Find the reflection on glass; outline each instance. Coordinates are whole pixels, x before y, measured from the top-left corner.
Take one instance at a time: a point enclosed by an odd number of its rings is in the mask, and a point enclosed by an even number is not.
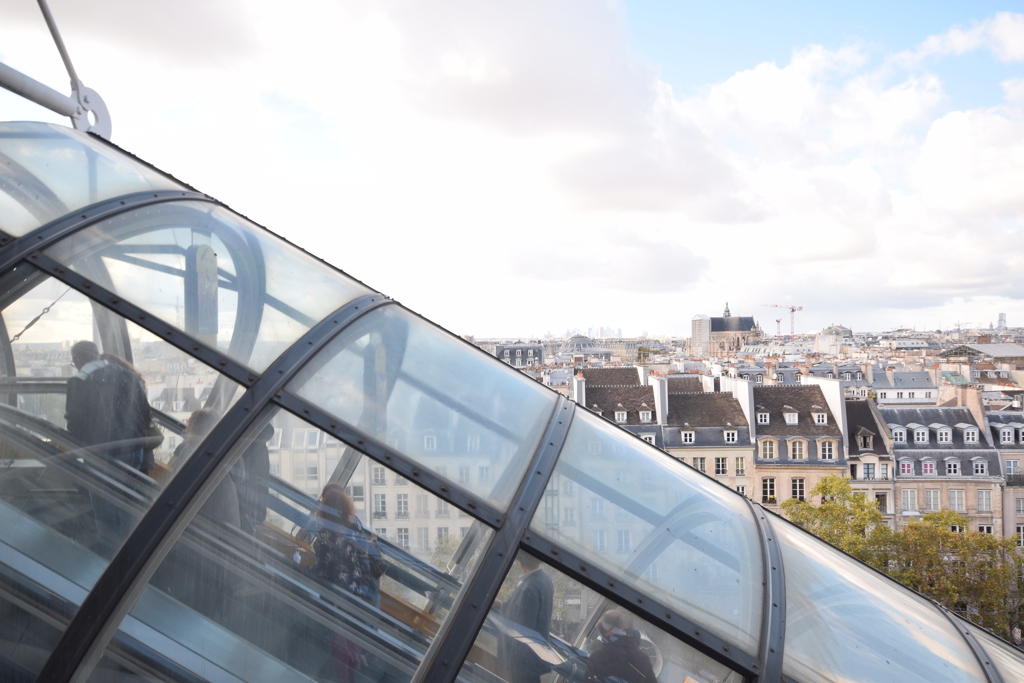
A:
[[[533,556],[521,551],[505,580],[460,674],[460,681],[507,681],[511,683],[532,683],[547,680],[582,681],[586,683],[603,683],[609,681],[643,682],[741,683],[742,677],[619,606],[597,594]]]
[[[200,202],[182,202],[157,205],[121,214],[76,233],[47,250],[49,256],[198,339],[216,347],[239,362],[257,371],[265,369],[282,351],[315,324],[350,300],[372,292],[363,286],[223,208]]]
[[[471,574],[492,532],[478,525],[455,531],[446,521],[418,516],[398,501],[426,499],[424,509],[435,509],[437,498],[352,450],[342,449],[327,472],[329,454],[314,427],[287,413],[270,410],[250,429],[228,456],[229,470],[155,572],[109,646],[105,658],[92,673],[92,680],[133,679],[173,661],[180,679],[209,678],[212,670],[224,678],[276,681],[408,681],[449,612],[465,578]],[[256,510],[254,527],[245,529],[246,509]],[[270,477],[261,480],[254,463],[265,462]],[[304,492],[322,484],[322,490],[311,496]]]
[[[514,493],[548,423],[557,396],[526,377],[394,305],[368,313],[340,334],[289,385],[289,389],[354,427],[470,491],[505,507]]]
[[[10,235],[19,236],[73,211],[106,199],[141,191],[154,190],[187,189],[168,178],[146,167],[108,145],[84,133],[52,124],[18,122],[0,124],[0,230]]]
[[[0,602],[0,640],[10,645],[2,650],[4,670],[38,672],[65,623],[173,472],[169,459],[176,450],[182,463],[191,452],[181,449],[183,420],[191,411],[216,409],[217,416],[240,394],[238,387],[165,343],[35,269],[23,268],[0,283],[2,319],[13,341],[0,383],[0,578],[6,595]],[[162,399],[170,394],[180,399],[164,407]]]
[[[1013,646],[1009,643],[988,633],[972,624],[968,624],[969,631],[977,638],[992,662],[1001,675],[1005,683],[1013,681],[1024,681],[1024,663],[1021,656],[1021,650]]]
[[[763,578],[759,536],[748,507],[741,498],[720,487],[710,485],[699,474],[588,411],[577,411],[544,499],[532,521],[531,527],[637,586],[753,655],[759,641]]]
[[[938,610],[924,599],[865,567],[818,539],[790,524],[777,520],[772,526],[781,545],[787,592],[786,635],[783,673],[802,683],[899,681],[914,682],[985,680],[976,659],[958,632]]]

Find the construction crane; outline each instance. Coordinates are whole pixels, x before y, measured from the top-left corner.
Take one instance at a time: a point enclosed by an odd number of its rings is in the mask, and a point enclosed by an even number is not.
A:
[[[781,325],[782,319],[776,319],[777,327],[777,336],[776,334],[777,339],[782,337],[781,336]]]
[[[769,304],[764,305],[764,307],[778,308],[789,309],[791,316],[791,330],[789,338],[789,342],[793,340],[795,336],[795,312],[804,310],[802,306],[785,305]]]

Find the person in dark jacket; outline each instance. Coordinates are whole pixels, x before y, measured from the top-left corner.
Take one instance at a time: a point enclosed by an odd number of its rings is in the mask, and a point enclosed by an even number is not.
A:
[[[148,428],[151,421],[151,411],[140,376],[125,363],[102,358],[95,343],[81,340],[72,346],[71,353],[72,361],[79,373],[68,379],[66,401],[66,423],[68,433],[82,446],[91,448],[97,457],[110,462],[120,462],[134,469],[141,469]],[[99,552],[106,557],[111,557],[133,526],[134,518],[121,506],[97,493],[91,493]]]
[[[495,606],[505,618],[529,631],[525,635],[545,641],[548,639],[553,606],[553,581],[543,570],[539,559],[521,552],[517,559],[523,573],[511,595],[504,603],[496,602]],[[527,644],[504,634],[499,640],[498,656],[500,665],[508,672],[510,683],[539,683],[540,677],[551,668]]]
[[[653,683],[657,681],[650,659],[640,648],[637,632],[630,628],[624,615],[617,610],[610,610],[601,617],[598,627],[600,633],[599,644],[588,658],[584,679],[584,683]]]

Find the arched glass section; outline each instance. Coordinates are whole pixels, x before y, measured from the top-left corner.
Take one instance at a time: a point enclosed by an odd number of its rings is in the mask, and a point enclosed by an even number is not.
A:
[[[592,682],[635,681],[699,681],[703,683],[742,683],[742,676],[678,640],[619,605],[606,599],[530,554],[521,551],[506,577],[458,678],[465,683],[506,681],[551,680]]]
[[[148,206],[122,213],[73,234],[46,250],[48,256],[256,371],[262,371],[304,332],[347,302],[372,291],[222,207],[203,202],[185,201]]]
[[[878,574],[797,527],[780,521],[773,524],[782,552],[787,592],[786,635],[783,673],[801,683],[824,683],[837,680],[868,683],[885,680],[927,683],[937,681],[985,681],[985,676],[973,653],[960,634],[943,614],[925,599]]]
[[[419,463],[466,490],[488,499],[504,509],[513,495],[549,421],[557,396],[499,361],[472,348],[412,314],[394,305],[368,313],[343,332],[295,377],[287,388],[358,430]]]
[[[343,446],[333,459],[320,462],[333,466],[323,490],[311,496],[306,493],[308,435],[317,428],[285,412],[271,409],[250,428],[224,461],[226,471],[197,514],[172,547],[125,618],[90,680],[98,681],[146,679],[146,673],[158,669],[179,680],[308,681],[409,681],[493,532],[472,520],[437,515],[439,499],[386,468]],[[252,488],[252,464],[261,460],[270,464],[271,475],[256,493],[266,514],[254,537],[239,527],[236,501],[245,499]],[[293,446],[270,456],[270,447],[276,439]]]
[[[1020,650],[1003,640],[993,636],[982,629],[968,623],[967,627],[981,645],[1003,679],[1004,683],[1010,683],[1014,681],[1024,681],[1024,661],[1022,661]]]
[[[21,236],[38,227],[79,209],[103,200],[145,190],[183,190],[187,188],[130,158],[109,145],[84,133],[52,124],[18,122],[0,124],[0,230],[12,236]]]
[[[763,579],[760,541],[753,515],[740,497],[599,417],[578,409],[548,487],[548,491],[530,527],[627,581],[752,655],[757,652],[761,626]]]
[[[0,383],[0,637],[4,671],[20,671],[30,680],[39,670],[66,625],[121,544],[210,428],[243,391],[234,383],[151,334],[30,266],[21,266],[0,279],[0,319],[10,334],[2,339],[8,359]],[[75,358],[75,342],[93,342],[99,359]]]

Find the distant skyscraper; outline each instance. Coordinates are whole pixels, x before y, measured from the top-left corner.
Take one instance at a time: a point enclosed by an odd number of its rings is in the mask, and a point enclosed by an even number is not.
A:
[[[1006,329],[1007,325],[1006,324],[1006,313],[999,313],[997,329]]]

